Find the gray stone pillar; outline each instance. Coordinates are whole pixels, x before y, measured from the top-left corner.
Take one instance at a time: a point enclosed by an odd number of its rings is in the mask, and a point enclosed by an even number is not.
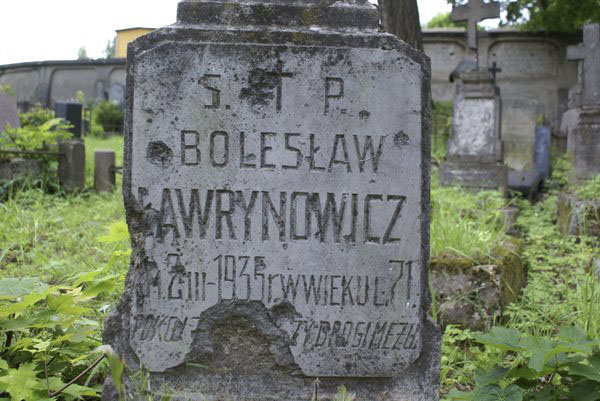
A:
[[[507,168],[502,163],[503,148],[500,138],[500,118],[501,104],[499,90],[494,84],[491,74],[486,70],[478,70],[459,72],[453,103],[453,115],[452,134],[448,144],[447,161],[441,165],[440,178],[442,185],[450,185],[457,184],[463,187],[475,190],[499,190],[506,194],[507,188]]]
[[[65,141],[59,143],[59,162],[58,175],[61,188],[67,192],[71,192],[85,189],[85,146],[83,142],[79,141]]]
[[[569,178],[572,183],[579,184],[600,174],[600,107],[596,106],[583,106],[580,110],[579,121],[576,127],[572,130],[569,139],[569,151],[571,155],[573,164],[573,169]]]
[[[112,192],[115,188],[116,182],[115,159],[115,152],[111,150],[96,150],[94,157],[94,189],[98,192]]]

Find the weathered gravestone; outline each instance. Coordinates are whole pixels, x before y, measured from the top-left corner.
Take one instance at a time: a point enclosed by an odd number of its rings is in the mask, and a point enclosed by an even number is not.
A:
[[[600,48],[600,24],[589,24],[584,27],[584,40],[581,45],[568,47],[568,60],[580,60],[580,66],[582,70],[580,83],[582,88],[580,97],[581,103],[577,126],[569,132],[568,143],[567,147],[572,156],[574,166],[572,180],[578,182],[591,178],[600,173]]]
[[[133,250],[131,265],[122,301],[106,323],[104,337],[132,369],[144,367],[156,392],[172,390],[174,399],[307,400],[317,392],[320,399],[330,399],[341,383],[363,400],[437,400],[439,387],[439,330],[426,316],[430,301],[427,282],[429,193],[430,70],[427,57],[390,35],[378,32],[378,14],[366,0],[338,1],[307,0],[258,2],[234,1],[181,1],[178,8],[178,23],[140,38],[129,47],[125,138],[124,194]],[[103,398],[117,399],[116,391],[108,384]]]
[[[57,118],[61,118],[68,122],[72,126],[69,130],[73,135],[74,138],[82,139],[82,116],[83,108],[82,104],[78,103],[68,102],[56,102],[55,107],[55,113]]]
[[[11,95],[0,92],[0,135],[5,129],[7,125],[13,128],[19,127],[19,121],[17,105],[17,101],[15,97]]]
[[[495,2],[485,4],[480,0],[470,0],[468,4],[453,8],[452,17],[454,21],[468,21],[468,40],[470,52],[466,59],[460,64],[452,75],[451,80],[456,79],[455,92],[453,102],[453,113],[452,134],[449,141],[446,162],[441,165],[440,176],[442,185],[458,184],[464,187],[476,190],[483,189],[498,189],[506,193],[507,181],[507,168],[501,164],[503,156],[502,144],[500,140],[500,115],[501,107],[499,89],[495,84],[495,78],[498,68],[486,69],[479,67],[477,52],[477,21],[499,17],[499,3]]]

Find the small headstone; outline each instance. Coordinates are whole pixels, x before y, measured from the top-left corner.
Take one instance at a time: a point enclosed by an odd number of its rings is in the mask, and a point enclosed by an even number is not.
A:
[[[74,141],[67,141],[59,142],[59,159],[58,176],[61,187],[64,191],[69,192],[83,190],[85,187],[85,147],[82,141],[72,140]]]
[[[74,138],[81,139],[82,137],[82,115],[83,109],[81,103],[61,102],[55,102],[55,114],[57,118],[61,118],[68,122],[72,126],[69,130],[73,135]]]
[[[116,159],[114,150],[102,150],[100,149],[95,151],[94,160],[94,189],[98,192],[111,192],[115,189],[116,181],[115,161]]]
[[[568,47],[568,59],[580,61],[581,108],[578,112],[578,124],[570,133],[567,147],[572,157],[574,168],[570,180],[576,183],[592,178],[600,173],[600,125],[600,24],[589,24],[584,26],[584,40],[581,45]]]
[[[427,58],[393,36],[378,32],[378,13],[366,0],[222,1],[181,1],[178,7],[178,23],[136,40],[129,46],[125,140],[124,195],[133,249],[130,271],[120,305],[106,322],[104,338],[133,370],[142,367],[156,396],[167,388],[172,399],[199,400],[210,399],[307,401],[318,392],[319,399],[331,399],[341,383],[360,399],[437,400],[439,387],[439,329],[426,317],[430,301],[427,282],[429,191],[430,70]],[[117,397],[107,384],[105,400]]]
[[[0,134],[4,131],[7,125],[13,128],[19,127],[19,119],[18,115],[17,102],[15,97],[11,95],[4,93],[0,92]]]
[[[545,180],[550,176],[551,162],[551,153],[552,131],[550,126],[543,125],[536,127],[535,133],[535,171],[541,175],[543,180]]]

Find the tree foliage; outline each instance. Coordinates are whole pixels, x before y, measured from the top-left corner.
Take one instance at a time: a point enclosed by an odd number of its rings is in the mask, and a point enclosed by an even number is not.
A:
[[[503,18],[502,25],[517,25],[526,30],[537,31],[562,32],[575,32],[581,29],[584,24],[592,22],[600,22],[600,0],[499,0],[502,8],[506,13],[506,19]],[[464,4],[469,0],[447,0],[452,4]]]
[[[87,54],[87,51],[85,47],[81,47],[78,51],[78,60],[88,60],[89,58]]]
[[[457,23],[452,21],[450,12],[445,13],[440,13],[435,16],[427,23],[426,28],[432,29],[433,28],[445,28],[462,27],[466,27],[466,23]]]

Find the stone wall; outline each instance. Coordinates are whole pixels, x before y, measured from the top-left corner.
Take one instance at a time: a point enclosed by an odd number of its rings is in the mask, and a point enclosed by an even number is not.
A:
[[[480,65],[491,67],[495,61],[502,70],[497,76],[497,84],[500,88],[504,114],[503,119],[504,124],[511,119],[510,110],[519,110],[518,104],[523,103],[535,108],[536,115],[544,114],[546,120],[556,131],[559,127],[562,114],[567,109],[568,91],[577,81],[577,64],[566,60],[566,46],[580,43],[582,35],[558,34],[538,34],[509,29],[498,29],[479,33],[479,51]],[[449,81],[449,76],[464,56],[467,44],[464,29],[429,29],[424,31],[424,48],[432,63],[432,88],[434,100],[452,100],[454,84]],[[532,139],[536,134],[531,130]]]
[[[10,84],[17,95],[17,100],[21,105],[25,102],[32,104],[38,103],[46,107],[54,107],[55,102],[75,99],[77,91],[83,91],[88,99],[111,99],[122,103],[123,99],[125,80],[125,59],[114,59],[106,60],[49,61],[20,63],[0,66],[0,84]]]
[[[536,108],[536,114],[543,114],[556,131],[560,126],[560,118],[567,107],[568,91],[577,81],[577,64],[566,60],[566,46],[581,43],[581,35],[553,34],[536,34],[508,29],[500,29],[487,32],[480,32],[479,47],[480,63],[491,67],[495,61],[502,70],[497,79],[503,102],[507,109],[503,121],[512,120],[509,110],[518,109],[518,104],[524,102]],[[82,90],[88,98],[110,98],[121,102],[125,81],[125,59],[113,59],[111,60],[51,61],[15,64],[0,66],[0,84],[10,84],[15,90],[19,102],[39,103],[52,107],[56,101],[73,99],[77,90]],[[432,63],[432,88],[434,100],[452,100],[453,84],[449,80],[450,74],[462,59],[466,48],[466,36],[463,29],[432,29],[424,31],[424,48]]]

